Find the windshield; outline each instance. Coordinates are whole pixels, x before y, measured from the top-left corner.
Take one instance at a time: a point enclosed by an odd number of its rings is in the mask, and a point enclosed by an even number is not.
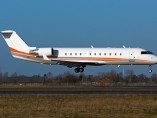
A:
[[[150,51],[141,51],[141,54],[155,54]]]

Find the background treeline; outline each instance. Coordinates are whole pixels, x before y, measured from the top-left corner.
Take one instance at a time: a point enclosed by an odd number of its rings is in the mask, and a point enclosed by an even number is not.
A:
[[[44,76],[36,75],[30,76],[22,75],[18,75],[16,72],[9,76],[8,77],[8,72],[2,73],[0,71],[0,82],[1,84],[6,83],[37,83],[54,84],[59,84],[57,85],[64,83],[84,83],[104,85],[102,84],[107,83],[157,83],[157,73],[154,73],[149,77],[144,74],[142,74],[136,75],[133,70],[126,70],[126,71],[122,73],[123,72],[118,73],[114,70],[111,70],[111,71],[99,73],[96,75],[86,75],[82,73],[78,74],[74,74],[69,72],[65,72],[64,74],[60,74],[60,75],[53,76],[53,73],[49,72],[43,75]]]

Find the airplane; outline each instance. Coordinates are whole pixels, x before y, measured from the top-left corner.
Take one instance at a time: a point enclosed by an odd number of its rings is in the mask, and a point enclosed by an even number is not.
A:
[[[84,72],[84,68],[87,66],[113,65],[118,65],[118,67],[121,65],[149,65],[149,73],[153,72],[152,71],[152,65],[157,64],[157,56],[150,51],[140,48],[126,48],[124,45],[123,48],[94,48],[92,45],[91,48],[56,48],[52,47],[48,48],[43,48],[31,47],[26,44],[19,36],[15,31],[11,30],[7,30],[1,32],[2,35],[9,47],[11,52],[12,56],[16,58],[25,60],[39,63],[43,64],[56,65],[62,65],[66,66],[70,68],[75,67],[74,71],[77,73],[82,72]]]

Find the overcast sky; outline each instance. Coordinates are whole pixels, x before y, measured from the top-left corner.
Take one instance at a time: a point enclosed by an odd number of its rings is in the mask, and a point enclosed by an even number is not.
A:
[[[144,48],[150,50],[155,53],[157,53],[157,0],[90,0],[33,0],[4,0],[0,2],[0,31],[7,30],[15,30],[26,43],[31,46],[40,47],[90,47],[91,43],[95,47],[121,47],[124,45],[127,47],[139,47]],[[29,62],[22,60],[14,59],[11,55],[9,49],[4,40],[0,35],[0,72],[8,72],[11,74],[16,71],[19,74],[31,75],[38,74],[42,75],[50,71],[54,75],[66,72],[67,71],[73,72],[73,70],[63,66],[52,66]],[[120,69],[116,66],[107,66],[93,67],[94,66],[85,68],[85,74],[96,74],[99,72],[105,72],[114,69],[120,72],[127,69],[132,69],[138,74],[144,73],[148,76],[148,66],[120,66]],[[157,72],[157,65],[153,65],[153,72]]]

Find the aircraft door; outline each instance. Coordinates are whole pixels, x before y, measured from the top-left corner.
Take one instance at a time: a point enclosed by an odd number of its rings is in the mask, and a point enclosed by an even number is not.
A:
[[[135,62],[134,58],[135,60],[135,57],[134,52],[130,52],[129,54],[129,58],[130,60],[128,61],[132,62]]]

